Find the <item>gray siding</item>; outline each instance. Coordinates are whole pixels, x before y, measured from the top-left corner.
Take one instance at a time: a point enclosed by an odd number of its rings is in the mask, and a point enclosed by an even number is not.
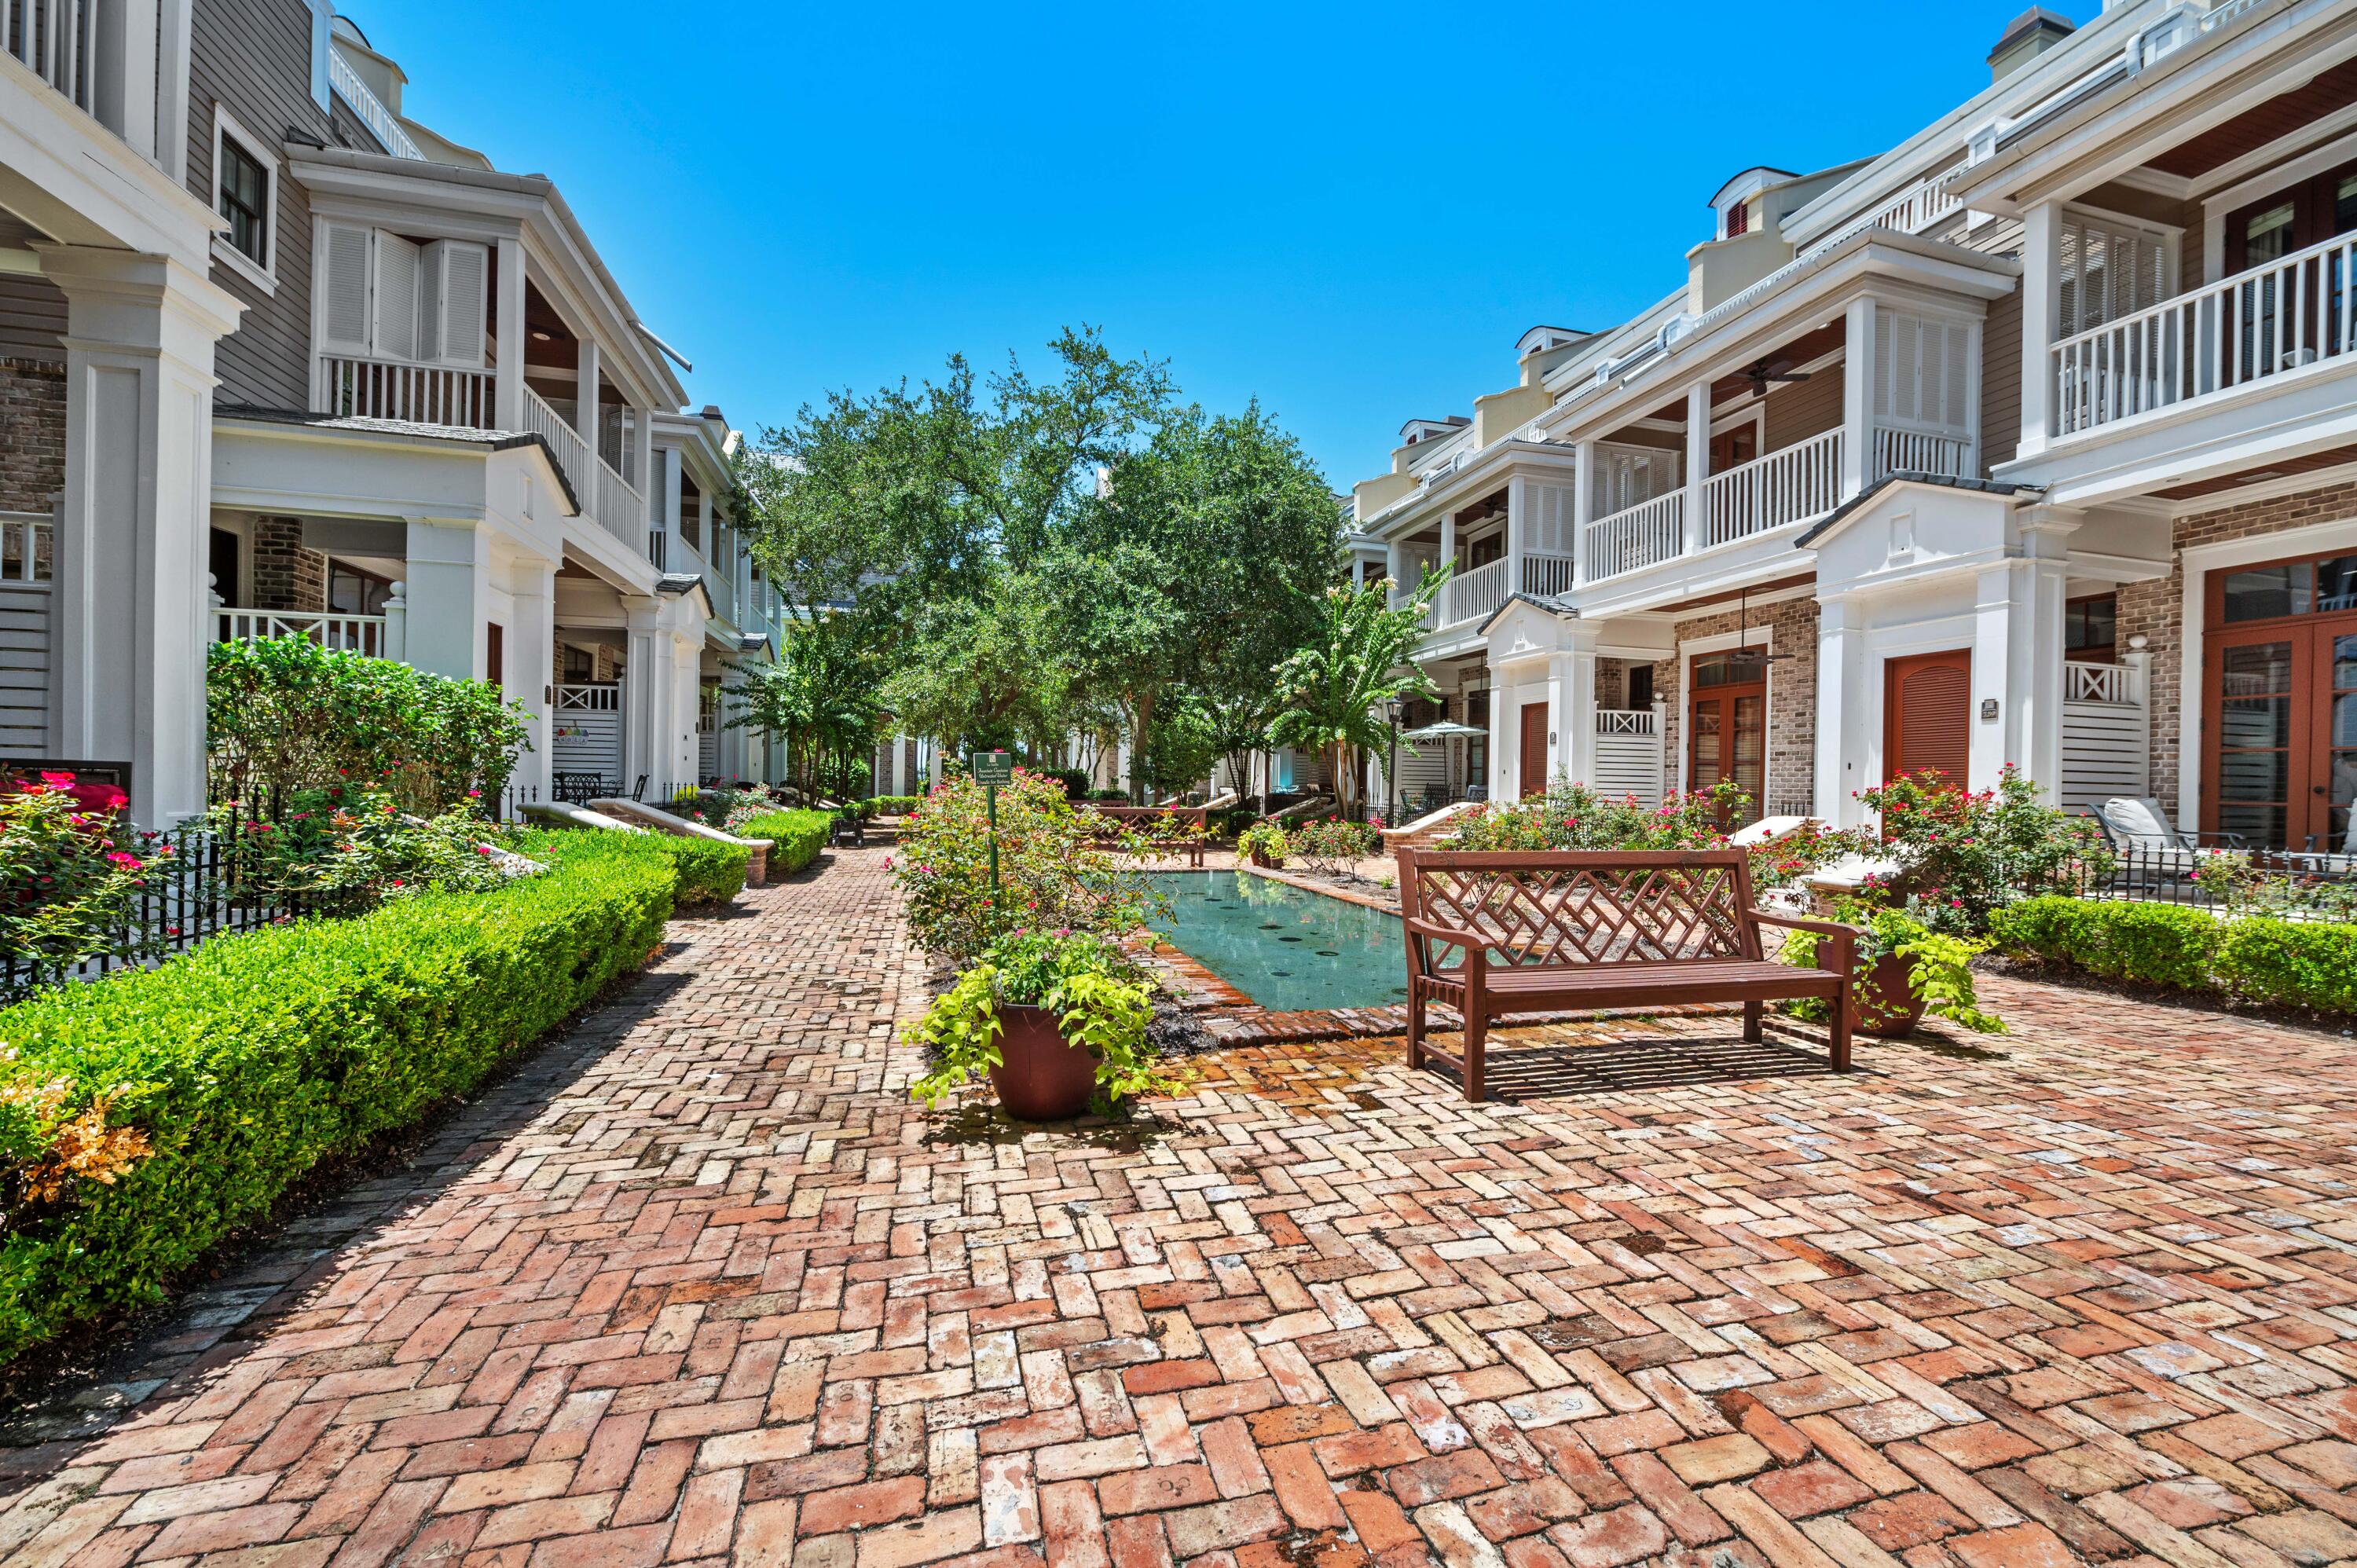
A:
[[[67,357],[60,339],[67,325],[67,302],[61,291],[46,277],[0,272],[0,360],[15,360],[62,364]]]
[[[195,0],[192,22],[188,186],[201,199],[211,202],[214,110],[221,103],[253,135],[269,143],[264,150],[283,156],[281,140],[289,126],[335,145],[348,143],[311,95],[311,11],[305,0]],[[311,295],[311,221],[307,195],[294,180],[283,177],[275,193],[276,291],[266,294],[236,270],[216,263],[210,275],[248,306],[236,330],[218,346],[219,402],[300,409],[308,401]]]

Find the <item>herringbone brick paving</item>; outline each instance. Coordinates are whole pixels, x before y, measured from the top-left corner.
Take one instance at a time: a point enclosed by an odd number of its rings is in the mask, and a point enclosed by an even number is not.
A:
[[[132,1561],[277,1568],[438,1562],[558,1568],[727,1560],[868,1568],[962,1558],[1004,1564],[2315,1564],[2357,1556],[2357,1316],[2352,1313],[2357,1068],[2337,1037],[2002,981],[1989,987],[2018,1028],[1991,1051],[1867,1044],[1847,1079],[1809,1047],[1745,1047],[1717,1020],[1590,1024],[1506,1032],[1492,1060],[1512,1104],[1465,1105],[1446,1081],[1404,1071],[1396,1042],[1282,1045],[1207,1056],[1197,1089],[1127,1127],[1017,1132],[906,1102],[913,1057],[890,1038],[915,990],[880,852],[852,852],[813,878],[746,895],[738,918],[676,926],[682,948],[423,1152],[415,1175],[370,1185],[305,1266],[264,1259],[143,1349],[155,1377],[120,1384],[138,1408],[102,1434],[23,1450],[0,1537],[11,1562],[104,1568]]]

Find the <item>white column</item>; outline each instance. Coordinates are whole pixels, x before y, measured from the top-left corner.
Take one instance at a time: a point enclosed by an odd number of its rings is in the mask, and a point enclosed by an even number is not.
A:
[[[577,340],[577,358],[576,427],[594,456],[599,452],[600,353],[595,339],[582,338]]]
[[[698,529],[696,539],[696,549],[707,563],[714,559],[717,544],[714,538],[714,518],[712,499],[709,494],[700,491],[697,512]]]
[[[673,784],[701,783],[702,772],[697,731],[700,709],[701,678],[702,616],[694,615],[696,629],[693,637],[673,631],[672,669],[674,682],[671,712],[671,768],[667,782]]]
[[[405,580],[396,580],[391,584],[383,611],[385,623],[382,654],[388,660],[405,662],[407,603],[407,584]]]
[[[1846,312],[1846,343],[1843,373],[1844,415],[1840,499],[1845,501],[1859,494],[1872,479],[1872,427],[1875,307],[1869,297],[1852,300]]]
[[[2049,441],[2053,414],[2050,347],[2060,336],[2060,298],[2058,266],[2061,219],[2060,204],[2047,201],[2025,209],[2021,285],[2023,301],[2019,405],[2020,422],[2017,457],[2029,457],[2043,451]]]
[[[160,137],[184,140],[187,128],[182,121],[159,124],[159,7],[157,0],[111,0],[111,4],[92,8],[88,48],[93,117],[145,157],[159,158]],[[45,14],[56,18],[65,13],[53,9]]]
[[[524,707],[531,749],[519,758],[512,782],[538,791],[542,799],[548,799],[553,753],[550,714],[554,667],[554,601],[555,564],[536,556],[519,555],[513,563],[511,593],[512,623],[503,648],[508,697]]]
[[[629,467],[628,481],[651,501],[649,478],[652,470],[652,415],[650,410],[641,407],[631,409],[630,446],[626,456]]]
[[[235,323],[242,307],[233,297],[166,257],[115,251],[40,245],[41,268],[67,295],[67,414],[64,499],[56,545],[57,703],[50,736],[65,757],[129,763],[133,817],[149,826],[165,826],[204,810],[204,650],[210,639],[206,558],[210,498],[214,345]]]
[[[1566,631],[1567,647],[1553,655],[1550,663],[1550,723],[1556,737],[1550,760],[1549,779],[1560,771],[1577,784],[1592,784],[1595,777],[1596,678],[1598,628],[1577,625]]]
[[[628,648],[622,682],[625,792],[644,774],[651,790],[668,783],[665,742],[671,689],[671,639],[661,626],[662,602],[649,595],[623,595],[628,628]]]
[[[1408,581],[1408,557],[1404,541],[1394,540],[1386,544],[1386,574],[1393,583],[1390,601],[1395,605],[1413,590],[1414,585]]]
[[[1703,382],[1689,388],[1686,402],[1685,478],[1684,506],[1684,530],[1685,548],[1689,553],[1701,550],[1706,538],[1706,524],[1705,485],[1709,476],[1709,446],[1711,415],[1710,383]]]
[[[1879,750],[1879,734],[1867,716],[1863,621],[1857,605],[1847,596],[1820,597],[1817,670],[1817,709],[1813,780],[1813,815],[1841,828],[1859,824],[1867,813],[1853,793],[1878,780],[1869,770]]]
[[[1575,475],[1572,548],[1575,557],[1575,581],[1584,581],[1587,574],[1586,556],[1587,526],[1593,521],[1596,484],[1596,445],[1592,440],[1576,443],[1577,470]]]
[[[2020,554],[1979,573],[1972,670],[1973,726],[1967,765],[1967,786],[1975,790],[1993,788],[2006,765],[2012,764],[2053,799],[2060,787],[2064,691],[2063,649],[2068,537],[2079,525],[2080,514],[2058,508],[2033,507],[2017,515]]]
[[[684,570],[684,558],[679,553],[680,522],[683,502],[683,451],[669,447],[662,454],[660,491],[657,499],[656,527],[666,540],[662,566],[665,571]]]
[[[412,518],[406,528],[407,607],[404,661],[419,669],[455,678],[482,678],[487,671],[487,625],[489,618],[489,535],[470,521]]]
[[[1531,510],[1533,505],[1532,484],[1528,477],[1517,475],[1509,479],[1507,490],[1506,551],[1505,554],[1507,577],[1503,597],[1525,591],[1524,560],[1532,524]]]
[[[501,430],[519,431],[523,424],[526,344],[525,261],[521,242],[511,237],[497,241],[497,309],[493,422]]]
[[[1439,526],[1438,561],[1451,575],[1451,581],[1442,588],[1433,624],[1437,626],[1449,624],[1458,614],[1457,607],[1461,601],[1461,591],[1454,582],[1457,566],[1457,535],[1456,514],[1451,512],[1442,515]]]

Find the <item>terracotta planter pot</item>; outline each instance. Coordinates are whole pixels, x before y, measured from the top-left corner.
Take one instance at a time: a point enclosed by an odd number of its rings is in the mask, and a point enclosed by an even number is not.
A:
[[[1894,952],[1857,969],[1853,977],[1853,993],[1857,1008],[1856,1026],[1859,1032],[1879,1038],[1891,1039],[1903,1038],[1910,1035],[1925,1013],[1926,1000],[1913,993],[1910,981],[1911,961]]]
[[[1095,1060],[1085,1048],[1064,1041],[1052,1011],[1036,1006],[1001,1005],[997,1014],[1004,1027],[998,1040],[1004,1065],[991,1069],[989,1075],[1000,1104],[1015,1118],[1028,1121],[1067,1120],[1084,1112],[1095,1088]]]

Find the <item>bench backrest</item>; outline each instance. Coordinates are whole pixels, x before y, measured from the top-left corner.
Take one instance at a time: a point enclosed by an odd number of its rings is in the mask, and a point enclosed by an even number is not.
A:
[[[1410,934],[1411,961],[1428,974],[1440,957],[1435,948],[1481,946],[1494,962],[1515,964],[1616,963],[1669,960],[1759,959],[1761,953],[1746,854],[1738,850],[1684,852],[1440,852],[1403,848],[1396,853],[1403,911],[1411,920],[1464,934],[1455,944]]]

